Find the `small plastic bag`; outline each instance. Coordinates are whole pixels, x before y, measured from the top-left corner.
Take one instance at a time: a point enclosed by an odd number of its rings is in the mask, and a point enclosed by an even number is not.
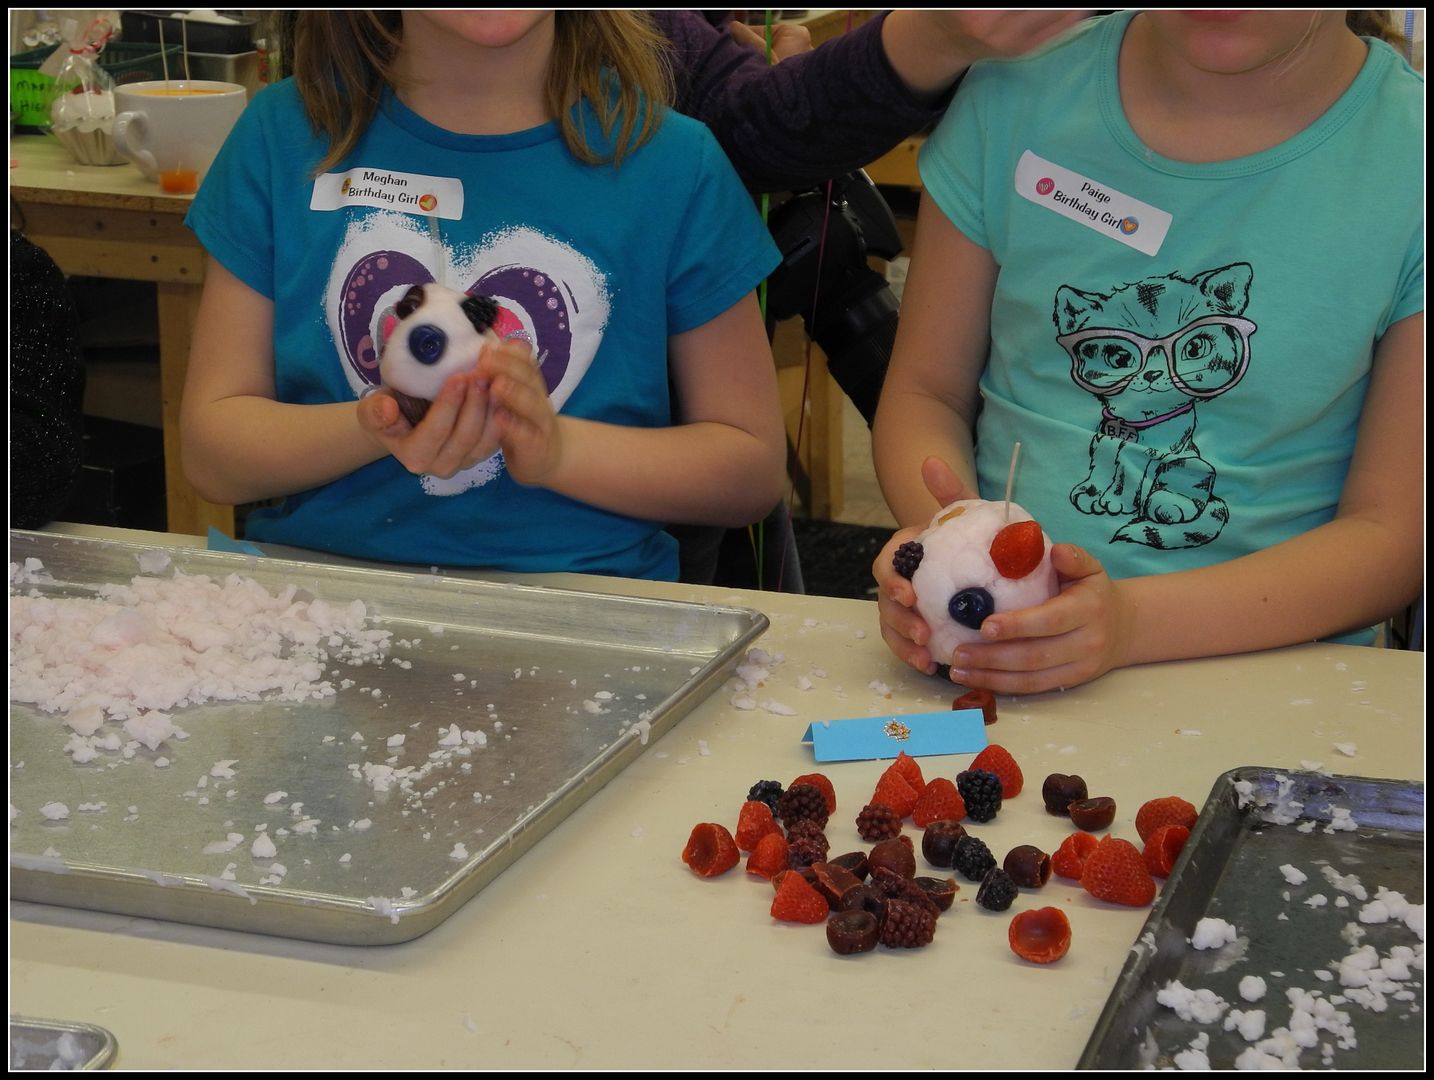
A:
[[[113,24],[105,18],[95,18],[80,31],[74,23],[66,22],[67,42],[60,48],[67,53],[55,74],[55,93],[50,105],[50,130],[78,163],[86,165],[120,165],[126,161],[117,151],[112,138],[115,115],[114,80],[99,64],[99,55],[113,32]]]

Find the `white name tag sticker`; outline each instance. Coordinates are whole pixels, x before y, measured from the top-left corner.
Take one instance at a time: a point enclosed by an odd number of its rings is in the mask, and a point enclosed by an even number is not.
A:
[[[1171,214],[1046,160],[1027,150],[1018,163],[1015,175],[1015,189],[1020,196],[1150,256],[1157,254],[1168,232],[1172,219]]]
[[[339,173],[326,173],[315,179],[311,196],[310,210],[331,211],[360,206],[399,211],[419,216],[458,220],[463,216],[464,193],[462,181],[457,178],[431,176],[359,167]]]

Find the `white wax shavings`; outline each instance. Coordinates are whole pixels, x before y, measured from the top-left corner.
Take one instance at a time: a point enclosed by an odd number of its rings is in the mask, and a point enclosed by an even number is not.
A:
[[[1354,874],[1342,875],[1330,865],[1321,866],[1321,874],[1330,885],[1339,891],[1346,893],[1361,901],[1369,899],[1367,891]]]
[[[202,854],[218,854],[227,853],[236,849],[243,843],[245,837],[239,833],[229,833],[224,841],[215,841],[208,844],[202,849]]]
[[[587,712],[594,715],[603,715],[611,711],[605,708],[595,699],[584,699],[581,704],[583,709]]]
[[[645,830],[643,826],[634,826],[630,831],[629,835],[635,839],[641,839],[645,834]]]
[[[1323,770],[1324,766],[1322,762],[1307,760],[1301,760],[1300,765],[1301,769],[1311,772],[1319,772]]]
[[[1279,869],[1285,881],[1292,885],[1300,885],[1305,883],[1308,879],[1308,875],[1304,872],[1291,864],[1282,864]]]
[[[790,716],[797,715],[797,710],[785,704],[774,701],[762,701],[761,708],[765,711],[775,715]]]
[[[1210,917],[1200,918],[1190,940],[1193,947],[1200,950],[1219,948],[1236,940],[1237,934],[1236,927],[1221,919]]]
[[[364,831],[368,829],[372,826],[372,822],[369,818],[364,818],[351,822],[350,827],[356,831]]]
[[[1266,1015],[1264,1010],[1246,1010],[1232,1009],[1222,1022],[1225,1031],[1237,1031],[1248,1042],[1255,1042],[1264,1037],[1266,1025]]]
[[[1238,985],[1238,991],[1242,999],[1249,1002],[1259,1001],[1264,997],[1267,991],[1266,981],[1261,977],[1256,975],[1247,975],[1242,977]]]
[[[708,744],[706,740],[698,740],[697,745],[699,756],[710,756],[711,752]]]
[[[1203,988],[1199,989],[1186,988],[1179,980],[1171,980],[1155,994],[1157,1003],[1173,1010],[1183,1020],[1211,1024],[1219,1019],[1229,1004],[1212,991]]]
[[[61,802],[56,801],[44,804],[39,808],[39,812],[46,820],[53,821],[65,820],[70,814],[69,806]]]
[[[808,691],[814,688],[814,684],[811,679],[805,676],[799,676],[796,681],[796,688],[801,691]]]
[[[480,1029],[471,1014],[464,1013],[462,1020],[463,1027],[470,1032],[477,1033]]]
[[[1328,903],[1328,898],[1323,893],[1315,894],[1305,899],[1304,904],[1309,907],[1314,908],[1325,907]]]
[[[184,737],[165,711],[213,701],[308,700],[334,695],[334,687],[320,677],[330,655],[352,664],[380,658],[388,651],[389,631],[368,629],[366,605],[356,600],[345,606],[301,598],[295,584],[272,594],[254,580],[233,573],[221,580],[176,571],[168,578],[137,576],[127,585],[103,584],[93,597],[10,596],[10,654],[11,698],[91,726],[93,713],[74,714],[77,706],[102,709],[108,720],[123,721],[126,734],[152,751],[166,740]]]
[[[391,736],[385,741],[388,748],[395,748],[402,747],[406,740],[406,736],[402,734],[396,734]]]
[[[338,862],[341,864],[347,864],[351,862],[352,854],[347,852],[339,857]]]
[[[377,914],[388,917],[391,923],[398,924],[400,917],[400,913],[392,898],[380,897],[368,897],[366,901]]]
[[[886,698],[890,698],[892,693],[891,687],[887,684],[879,680],[872,680],[867,685],[868,689],[872,690],[880,696]]]
[[[1182,736],[1193,737],[1203,736],[1203,731],[1192,729],[1178,728],[1175,733]]]
[[[161,756],[154,759],[154,766],[157,768],[165,768],[170,765],[170,761],[167,757]]]
[[[1327,834],[1338,831],[1357,831],[1358,823],[1352,818],[1350,810],[1346,808],[1330,807],[1331,820],[1324,830]]]
[[[251,847],[251,855],[257,859],[272,859],[277,853],[277,849],[271,838],[266,833],[262,833],[253,840]]]
[[[170,554],[162,549],[157,549],[140,553],[136,556],[139,567],[143,573],[153,575],[160,574],[170,566],[171,560]]]
[[[1357,747],[1354,743],[1346,742],[1332,744],[1333,749],[1344,756],[1354,758],[1358,752]]]
[[[12,802],[9,806],[9,819],[12,824],[18,815],[19,816],[20,811],[17,810]]]
[[[730,699],[729,703],[733,708],[744,711],[754,710],[757,706],[756,699],[746,695],[736,695]]]
[[[1251,781],[1242,779],[1234,782],[1232,786],[1236,794],[1237,804],[1237,809],[1243,810],[1254,800],[1254,786]]]
[[[1172,1060],[1175,1067],[1183,1071],[1205,1071],[1211,1068],[1208,1053],[1209,1037],[1208,1033],[1202,1032],[1195,1036],[1188,1047],[1176,1053]]]
[[[285,791],[274,791],[264,796],[263,801],[264,805],[273,805],[287,798],[289,793]]]
[[[466,860],[469,856],[466,846],[460,842],[455,844],[449,855],[449,859],[460,860]]]
[[[210,769],[209,776],[219,779],[233,779],[236,774],[232,766],[236,764],[239,759],[229,759],[216,762]]]
[[[856,629],[853,635],[857,640],[863,640],[867,635],[865,629]]]
[[[102,801],[92,803],[88,802],[78,804],[77,811],[84,813],[101,813],[105,811],[108,804]]]

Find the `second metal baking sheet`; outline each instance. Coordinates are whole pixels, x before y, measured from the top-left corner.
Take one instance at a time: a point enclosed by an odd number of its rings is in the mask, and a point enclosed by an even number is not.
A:
[[[379,625],[401,640],[386,662],[342,670],[355,685],[315,702],[208,704],[174,713],[189,739],[124,759],[113,753],[79,766],[62,751],[68,733],[58,716],[27,705],[11,705],[11,897],[343,944],[385,944],[417,937],[442,921],[586,799],[718,685],[768,623],[754,611],[168,548],[183,573],[249,576],[274,592],[290,583],[333,604],[363,600]],[[148,546],[12,531],[10,561],[38,558],[55,583],[37,586],[46,594],[86,596],[99,584],[129,582]],[[362,775],[365,764],[412,770],[383,791]],[[485,746],[440,746],[451,726],[484,733]],[[261,825],[278,847],[272,859],[254,857],[251,846]],[[202,849],[235,833],[244,838],[232,851],[204,854]],[[69,818],[48,821],[38,810],[52,801],[66,804]],[[212,766],[232,760],[233,778],[211,777]],[[283,879],[265,884],[277,862]]]

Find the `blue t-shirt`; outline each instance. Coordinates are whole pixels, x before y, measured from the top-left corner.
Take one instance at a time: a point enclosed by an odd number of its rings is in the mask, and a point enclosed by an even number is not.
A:
[[[716,142],[702,125],[669,111],[654,137],[613,166],[584,164],[569,154],[556,122],[504,136],[455,135],[426,121],[389,93],[356,148],[326,175],[310,178],[327,145],[310,127],[292,81],[267,88],[250,103],[212,167],[186,220],[209,252],[232,273],[274,303],[275,386],[278,401],[301,404],[352,401],[377,383],[383,319],[411,285],[432,282],[498,299],[500,335],[525,339],[538,355],[554,406],[564,415],[651,429],[670,425],[667,338],[701,326],[745,297],[780,260],[774,243]],[[248,517],[249,537],[376,560],[675,579],[676,544],[657,523],[626,517],[511,479],[499,454],[447,480],[411,474],[392,456]],[[606,148],[593,114],[583,105],[586,130],[595,149]]]
[[[1023,446],[1015,495],[1055,540],[1081,544],[1117,578],[1188,569],[1232,559],[1296,536],[1333,518],[1352,454],[1376,342],[1393,322],[1423,310],[1423,81],[1386,44],[1371,41],[1363,68],[1341,98],[1309,128],[1268,151],[1228,161],[1192,164],[1161,157],[1142,146],[1122,110],[1117,77],[1119,48],[1132,12],[1090,21],[1084,32],[1028,59],[976,64],[920,159],[922,179],[936,203],[963,235],[990,251],[999,268],[976,437],[981,494],[1002,497],[1014,442]]]

